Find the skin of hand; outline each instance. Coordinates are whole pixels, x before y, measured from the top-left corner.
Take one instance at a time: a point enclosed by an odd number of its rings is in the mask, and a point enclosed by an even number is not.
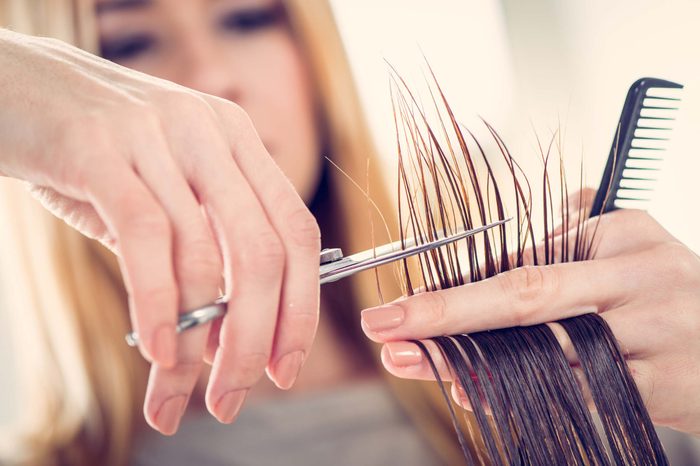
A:
[[[609,324],[619,343],[646,407],[655,423],[700,436],[700,258],[666,231],[650,215],[638,210],[620,210],[601,216],[595,243],[596,251],[594,260],[541,266],[525,266],[476,283],[434,292],[425,292],[378,307],[364,310],[362,314],[362,326],[369,339],[382,344],[382,361],[387,371],[401,378],[433,380],[433,373],[417,346],[405,340],[551,322],[589,312],[597,312]],[[557,324],[550,324],[572,367],[577,364],[577,356],[563,328]],[[450,380],[450,374],[437,347],[431,341],[425,341],[444,380]],[[457,402],[468,408],[459,388],[453,383],[453,396]],[[584,384],[583,393],[591,407],[593,403]]]
[[[46,208],[85,235],[99,240],[117,254],[129,295],[131,323],[140,336],[142,354],[153,363],[144,408],[146,418],[153,427],[168,435],[175,432],[205,359],[214,363],[205,398],[210,412],[224,423],[233,421],[249,388],[266,372],[280,388],[290,388],[301,365],[299,354],[307,354],[319,320],[318,261],[321,237],[315,220],[294,188],[268,154],[245,111],[229,101],[198,92],[119,66],[56,40],[26,36],[0,29],[0,174],[24,181]],[[226,317],[213,326],[202,326],[176,338],[175,327],[178,312],[211,303],[224,285],[229,299]]]

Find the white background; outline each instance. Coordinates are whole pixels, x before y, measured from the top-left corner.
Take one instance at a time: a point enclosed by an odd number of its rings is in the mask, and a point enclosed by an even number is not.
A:
[[[569,176],[578,179],[578,164],[584,155],[586,185],[597,187],[609,152],[626,91],[636,79],[647,75],[684,83],[681,106],[663,166],[663,170],[648,210],[681,240],[700,252],[700,221],[695,201],[700,199],[700,152],[697,139],[700,135],[700,0],[585,0],[431,0],[333,0],[370,122],[386,168],[392,174],[395,161],[395,143],[385,59],[392,63],[411,84],[420,87],[423,81],[422,52],[428,58],[460,119],[472,128],[477,115],[483,116],[496,127],[521,162],[535,161],[533,125],[542,138],[560,124],[565,130]]]

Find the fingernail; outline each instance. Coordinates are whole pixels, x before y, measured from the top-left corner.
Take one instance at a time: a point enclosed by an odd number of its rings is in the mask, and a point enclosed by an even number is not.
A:
[[[173,435],[177,430],[179,426],[180,420],[185,409],[188,397],[185,395],[180,395],[169,398],[165,401],[160,408],[155,417],[155,422],[161,432],[165,435]]]
[[[238,390],[233,390],[226,393],[220,398],[215,407],[215,415],[220,422],[227,424],[231,423],[235,419],[239,412],[248,391],[247,389],[240,389]]]
[[[392,363],[396,366],[402,366],[402,367],[420,364],[423,358],[421,351],[415,344],[407,342],[392,342],[390,343],[386,343],[386,347],[388,351]]]
[[[403,323],[405,316],[403,308],[393,305],[388,305],[364,310],[361,314],[362,321],[368,330],[375,332],[384,331],[395,328]]]
[[[163,324],[157,328],[153,335],[153,344],[152,346],[154,354],[152,356],[157,363],[168,368],[174,366],[176,357],[176,334],[175,327],[170,324]]]
[[[301,368],[304,357],[304,352],[300,350],[285,355],[279,359],[275,366],[274,373],[275,382],[278,387],[285,390],[291,388],[297,377]]]
[[[453,386],[455,390],[457,396],[457,400],[455,400],[459,406],[466,409],[471,405],[465,391],[459,383],[454,383]]]

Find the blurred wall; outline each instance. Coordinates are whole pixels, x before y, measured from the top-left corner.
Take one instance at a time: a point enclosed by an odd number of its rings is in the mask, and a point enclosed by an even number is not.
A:
[[[684,84],[680,106],[658,186],[648,210],[668,229],[696,251],[700,251],[700,220],[688,207],[689,201],[700,198],[700,187],[696,179],[700,170],[700,152],[696,139],[700,131],[700,61],[694,58],[700,45],[700,2],[693,0],[617,0],[612,2],[604,0],[536,0],[532,1],[504,0],[504,10],[509,32],[509,39],[523,115],[541,124],[559,115],[565,123],[569,142],[575,157],[577,152],[584,154],[589,184],[596,187],[609,151],[626,90],[637,78],[648,76],[663,78]]]

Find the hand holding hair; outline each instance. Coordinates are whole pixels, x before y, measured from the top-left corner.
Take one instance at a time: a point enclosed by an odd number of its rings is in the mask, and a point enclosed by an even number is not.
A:
[[[596,253],[593,260],[540,266],[524,266],[475,283],[400,299],[384,306],[363,311],[362,325],[369,338],[382,344],[382,362],[389,372],[401,378],[434,380],[433,373],[417,346],[407,340],[550,322],[595,311],[607,322],[618,340],[643,400],[654,422],[700,436],[700,258],[666,231],[645,212],[633,210],[622,210],[603,215],[596,238]],[[559,324],[550,324],[570,363],[578,371],[576,354],[566,333]],[[451,376],[436,345],[431,341],[425,341],[442,376],[449,381]],[[453,396],[458,402],[462,398],[453,385]]]
[[[233,103],[124,68],[56,40],[24,36],[0,28],[0,174],[26,182],[45,207],[85,235],[97,239],[117,254],[129,296],[132,325],[141,337],[141,352],[152,364],[145,404],[146,419],[153,427],[168,435],[174,433],[202,368],[203,356],[213,367],[206,394],[207,407],[221,422],[233,421],[249,389],[265,372],[282,388],[291,387],[314,337],[318,318],[318,264],[320,237],[318,226],[296,191],[268,154],[245,112]],[[230,299],[225,319],[187,333],[176,341],[175,325],[178,312],[214,302],[225,282]]]

